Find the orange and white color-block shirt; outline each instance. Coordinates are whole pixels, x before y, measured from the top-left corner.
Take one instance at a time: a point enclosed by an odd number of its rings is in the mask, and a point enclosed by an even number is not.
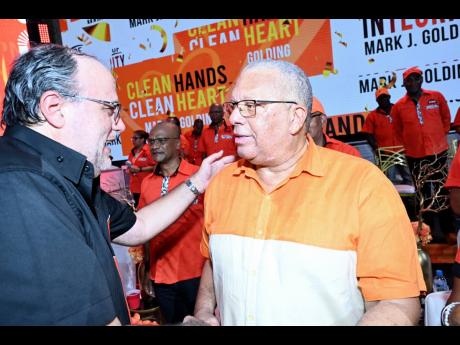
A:
[[[364,301],[417,297],[425,287],[417,253],[415,236],[401,198],[391,183],[378,168],[365,160],[316,146],[309,135],[307,150],[290,176],[269,194],[264,191],[254,168],[244,160],[233,163],[214,177],[207,189],[205,197],[205,220],[200,252],[212,261],[215,294],[223,325],[355,325],[364,314]]]

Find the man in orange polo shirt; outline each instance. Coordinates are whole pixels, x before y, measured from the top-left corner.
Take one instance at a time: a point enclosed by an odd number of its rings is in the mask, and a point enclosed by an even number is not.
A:
[[[407,92],[392,108],[391,114],[396,135],[403,143],[409,167],[415,182],[425,166],[429,164],[440,171],[431,177],[435,182],[424,184],[422,192],[428,204],[433,192],[441,189],[441,193],[448,194],[442,187],[445,182],[448,170],[447,159],[448,144],[447,139],[451,120],[449,108],[444,97],[440,92],[422,89],[423,78],[421,69],[412,66],[403,73],[403,84]],[[430,225],[434,242],[445,242],[445,236],[443,232],[448,230],[451,223],[451,214],[449,210],[440,213],[428,212],[424,214],[426,222]]]
[[[246,65],[237,79],[229,102],[224,103],[234,129],[238,155],[243,158],[223,170],[211,181],[205,196],[205,216],[201,252],[208,259],[204,265],[194,317],[214,325],[416,325],[420,316],[419,294],[425,287],[417,253],[415,237],[402,201],[391,183],[380,170],[368,161],[317,146],[309,135],[304,136],[310,117],[312,93],[308,78],[298,66],[282,60],[267,60]],[[218,306],[220,319],[213,314]]]
[[[393,105],[390,101],[391,96],[387,88],[383,87],[376,90],[375,97],[379,106],[368,114],[362,129],[362,132],[366,134],[367,141],[374,151],[379,148],[388,147],[395,147],[399,146],[403,149],[403,144],[396,136],[393,126],[393,120],[390,113]],[[389,168],[387,171],[388,176],[391,181],[395,182],[396,174],[399,173],[402,179],[402,184],[412,185],[412,180],[410,172],[407,166],[397,164]]]
[[[223,149],[224,155],[236,155],[236,149],[233,130],[231,126],[228,126],[224,118],[224,111],[221,104],[212,104],[209,109],[209,114],[211,118],[211,124],[203,130],[198,145],[198,151],[201,152],[203,159],[208,156]]]
[[[345,153],[359,157],[361,157],[360,153],[357,149],[350,145],[336,139],[330,137],[323,131],[327,121],[327,117],[325,113],[324,108],[320,102],[316,97],[313,97],[312,111],[310,125],[307,132],[311,135],[316,145],[331,149],[337,151]]]
[[[154,290],[162,313],[167,323],[174,323],[181,322],[187,314],[192,313],[194,306],[204,260],[199,250],[203,220],[203,198],[201,194],[186,211],[169,227],[150,241],[149,261],[150,271],[150,278],[153,282]],[[158,162],[153,173],[146,177],[142,183],[139,207],[140,209],[163,196],[186,180],[200,168],[180,158],[180,151],[179,128],[173,123],[161,122],[152,129],[148,138],[153,159]]]

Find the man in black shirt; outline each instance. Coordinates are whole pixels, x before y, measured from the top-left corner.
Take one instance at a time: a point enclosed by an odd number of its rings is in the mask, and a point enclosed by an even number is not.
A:
[[[0,142],[0,325],[79,325],[130,324],[129,314],[111,243],[133,246],[146,242],[175,221],[195,198],[197,194],[202,193],[213,175],[234,158],[228,157],[220,159],[221,153],[208,157],[196,174],[165,197],[135,213],[128,206],[118,202],[99,188],[98,179],[105,158],[103,149],[106,141],[112,139],[115,131],[123,131],[126,127],[121,119],[115,81],[109,70],[93,57],[68,48],[55,45],[41,45],[20,56],[15,62],[6,86],[2,124],[8,126]]]

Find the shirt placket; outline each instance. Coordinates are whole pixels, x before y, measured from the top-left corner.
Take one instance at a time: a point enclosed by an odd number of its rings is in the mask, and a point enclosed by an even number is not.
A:
[[[258,213],[258,218],[256,224],[253,244],[250,253],[248,265],[248,272],[246,296],[246,316],[245,325],[257,325],[257,287],[264,283],[259,281],[260,277],[258,268],[263,253],[264,243],[267,233],[267,226],[271,209],[272,200],[270,195],[265,195],[263,198],[260,209]]]

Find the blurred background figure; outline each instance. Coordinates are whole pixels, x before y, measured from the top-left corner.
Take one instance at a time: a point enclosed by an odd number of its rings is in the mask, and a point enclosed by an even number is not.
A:
[[[224,156],[231,155],[237,156],[236,149],[235,140],[232,126],[228,126],[224,118],[224,110],[222,104],[212,104],[209,109],[209,114],[211,119],[211,123],[208,128],[205,128],[202,133],[198,146],[198,150],[204,158],[221,150],[224,150]]]
[[[360,153],[357,149],[350,145],[338,140],[329,137],[325,132],[325,127],[327,120],[327,116],[325,112],[324,108],[320,101],[315,97],[313,97],[312,110],[310,119],[310,123],[307,130],[308,134],[310,134],[314,141],[316,145],[341,152],[356,156],[361,157]]]
[[[202,157],[201,153],[198,151],[198,147],[199,141],[203,130],[204,124],[202,119],[196,119],[193,126],[193,130],[188,132],[183,136],[188,140],[190,148],[189,154],[185,158],[192,164],[197,165],[201,165]]]
[[[369,144],[375,152],[378,148],[399,146],[403,149],[403,144],[399,138],[397,138],[393,127],[393,120],[391,116],[391,110],[394,104],[390,102],[391,96],[386,86],[381,88],[377,89],[375,95],[378,106],[375,110],[371,111],[367,116],[364,124],[362,130]],[[406,185],[412,185],[412,178],[408,166],[397,164],[389,168],[387,172],[388,178],[393,182],[400,182]],[[402,181],[397,180],[397,174],[400,175]]]
[[[179,129],[180,135],[180,145],[181,143],[180,150],[180,156],[183,158],[189,156],[190,152],[190,145],[184,134],[182,134],[182,132],[179,118],[173,114],[170,114],[166,120],[166,122],[174,123]]]
[[[130,190],[133,196],[136,208],[138,205],[141,189],[141,185],[142,181],[149,173],[153,171],[153,167],[155,163],[152,158],[150,153],[149,146],[145,143],[148,137],[148,133],[142,130],[137,130],[133,132],[132,139],[133,147],[128,157],[126,164],[128,167],[128,171],[130,175]]]

